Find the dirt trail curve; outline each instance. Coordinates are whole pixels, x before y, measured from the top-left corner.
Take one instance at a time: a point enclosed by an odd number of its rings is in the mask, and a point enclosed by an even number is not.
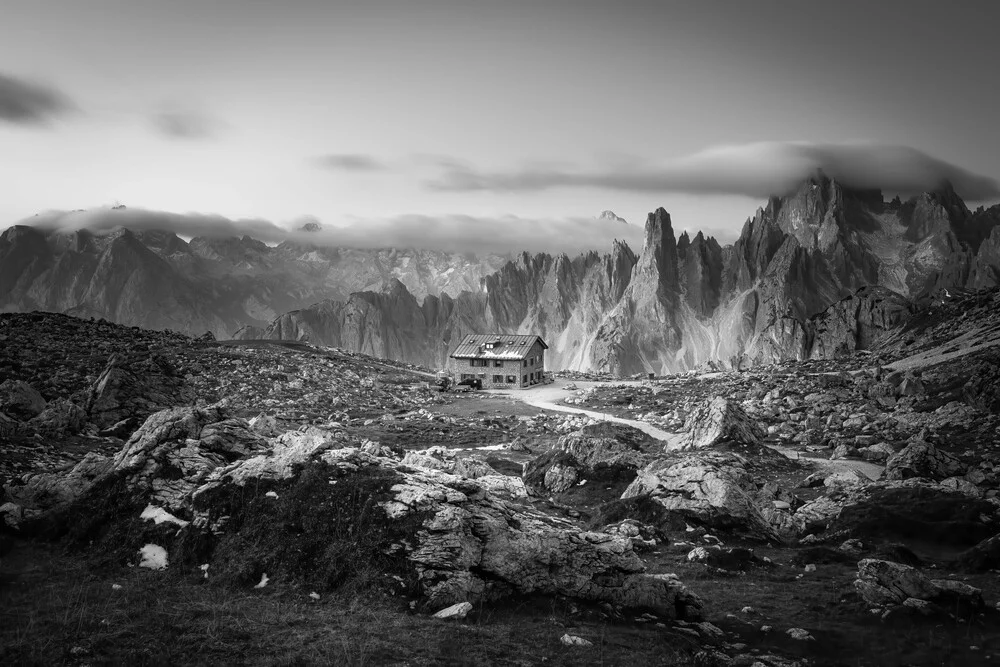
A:
[[[558,380],[552,384],[534,388],[528,391],[509,391],[491,390],[491,392],[511,396],[540,409],[585,415],[594,419],[629,425],[636,428],[665,443],[667,447],[679,445],[682,438],[680,434],[669,432],[642,421],[616,417],[605,413],[573,407],[557,402],[568,395],[567,384],[575,384],[578,389],[586,389],[590,387],[627,384],[640,385],[642,381],[626,380],[607,382],[583,381],[570,382]],[[851,469],[861,473],[874,480],[880,476],[884,467],[866,461],[831,460],[817,457],[803,456],[797,451],[779,447],[771,447],[792,459],[812,462],[818,466],[836,470]]]

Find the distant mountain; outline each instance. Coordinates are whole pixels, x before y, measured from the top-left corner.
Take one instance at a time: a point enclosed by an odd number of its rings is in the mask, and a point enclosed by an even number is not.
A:
[[[109,234],[45,232],[29,227],[12,227],[0,235],[0,311],[47,310],[107,318],[121,323],[199,333],[209,329],[220,337],[298,339],[431,366],[443,366],[456,341],[470,332],[537,333],[548,342],[547,365],[555,369],[604,369],[622,375],[677,372],[709,364],[731,367],[762,364],[781,359],[835,356],[871,346],[886,331],[906,320],[917,303],[941,290],[972,289],[1000,284],[1000,206],[971,211],[949,185],[908,199],[885,201],[880,192],[852,190],[818,173],[784,197],[773,197],[746,222],[736,243],[724,247],[704,233],[675,235],[670,215],[662,208],[648,215],[641,254],[616,241],[608,253],[589,252],[575,257],[543,253],[501,257],[400,249],[358,250],[287,243],[272,247],[250,237],[183,241],[171,233],[119,230]],[[619,225],[621,219],[607,211],[601,217]]]
[[[134,232],[124,227],[109,233],[48,231],[26,226],[13,226],[0,234],[0,312],[43,310],[104,318],[120,323],[154,329],[172,329],[194,334],[211,331],[219,338],[229,338],[236,330],[249,325],[264,326],[280,314],[327,299],[345,300],[354,292],[378,289],[396,279],[419,297],[479,290],[481,279],[503,265],[507,257],[408,249],[363,249],[333,248],[288,242],[272,247],[248,236],[224,238],[195,237],[189,243],[169,232]]]
[[[829,357],[868,347],[884,332],[907,319],[915,302],[939,289],[996,286],[1000,277],[1000,206],[970,212],[950,186],[909,199],[886,202],[879,192],[854,191],[820,174],[784,197],[773,197],[746,222],[736,244],[725,247],[704,234],[675,236],[670,215],[661,208],[647,216],[643,251],[638,257],[624,243],[616,243],[609,254],[590,253],[576,257],[524,253],[482,280],[482,292],[463,295],[460,307],[443,307],[435,301],[416,302],[396,293],[390,307],[384,298],[355,294],[344,304],[327,303],[281,317],[265,329],[243,333],[277,338],[302,336],[304,323],[318,322],[319,311],[337,314],[309,332],[310,338],[374,354],[443,366],[451,340],[469,332],[538,333],[551,345],[546,358],[550,368],[606,370],[623,375],[645,372],[670,373],[712,363],[728,367],[761,364],[788,358]],[[428,341],[406,351],[392,340],[404,329],[410,341]],[[401,330],[385,308],[400,309],[403,302],[408,316]],[[363,300],[366,316],[346,316]],[[373,318],[369,307],[384,313]],[[350,319],[350,336],[343,334]]]
[[[606,220],[617,223],[628,224],[626,220],[620,217],[611,210],[604,210],[598,217],[599,220]]]

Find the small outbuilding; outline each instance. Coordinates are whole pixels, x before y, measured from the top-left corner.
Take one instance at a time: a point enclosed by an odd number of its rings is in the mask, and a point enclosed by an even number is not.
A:
[[[544,351],[549,348],[539,335],[472,334],[465,337],[450,355],[449,368],[459,382],[477,380],[483,388],[525,388],[541,383],[544,377],[545,368]]]

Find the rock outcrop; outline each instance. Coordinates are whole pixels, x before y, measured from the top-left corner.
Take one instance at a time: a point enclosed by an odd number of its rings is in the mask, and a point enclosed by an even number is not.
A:
[[[927,603],[938,605],[938,613],[944,613],[942,608],[954,608],[959,604],[966,609],[979,610],[985,606],[981,590],[959,581],[938,579],[933,581],[925,576],[914,567],[889,561],[876,559],[863,559],[858,564],[858,577],[854,584],[857,591],[866,602],[878,606],[901,605],[927,613]]]
[[[140,360],[127,360],[126,355],[114,355],[108,362],[88,394],[85,407],[89,420],[99,427],[104,428],[123,422],[132,421],[134,427],[152,413],[169,406],[186,404],[193,401],[190,388],[185,386],[183,381],[166,358],[154,354]]]
[[[747,469],[742,458],[731,453],[706,451],[693,454],[662,456],[639,471],[637,477],[622,495],[623,499],[648,496],[669,511],[679,513],[693,523],[715,529],[738,533],[752,539],[763,540],[778,539],[776,527],[771,522],[774,492],[766,489],[763,481]]]
[[[884,473],[885,480],[900,480],[912,478],[925,478],[933,480],[941,480],[964,473],[965,467],[957,458],[945,452],[941,451],[926,441],[916,440],[888,458]]]
[[[46,402],[39,392],[26,382],[18,380],[5,380],[0,386],[0,411],[12,417],[25,421],[37,417],[45,410]]]
[[[523,475],[526,485],[537,493],[561,494],[578,485],[590,484],[619,489],[633,481],[637,470],[652,461],[658,448],[654,441],[638,430],[628,426],[612,427],[605,425],[595,425],[561,437],[554,448],[525,465]]]
[[[699,406],[689,414],[685,427],[687,438],[682,447],[684,449],[704,449],[713,447],[723,443],[732,443],[759,447],[763,445],[765,434],[758,424],[734,401],[722,397],[718,397]]]
[[[76,535],[87,531],[73,521],[76,514],[101,508],[84,523],[103,524],[102,535],[109,534],[107,522],[123,522],[132,528],[109,532],[133,536],[124,551],[131,554],[154,531],[171,567],[210,563],[208,571],[243,580],[313,577],[341,566],[378,563],[414,582],[423,607],[433,612],[463,602],[503,598],[509,595],[558,595],[654,613],[664,618],[699,620],[702,603],[671,574],[649,574],[626,536],[580,530],[568,523],[497,498],[477,479],[454,475],[432,467],[407,465],[378,446],[346,447],[336,434],[318,429],[290,432],[268,440],[255,433],[245,420],[231,417],[223,404],[204,408],[174,408],[151,415],[114,458],[88,458],[67,475],[43,475],[7,489],[20,511],[5,507],[4,517],[28,516],[24,529],[52,533],[74,523]],[[288,547],[300,540],[322,540],[324,550]],[[265,538],[277,544],[257,561],[255,550]],[[329,574],[326,584],[334,585],[342,575]],[[299,524],[304,521],[315,522],[307,531]]]

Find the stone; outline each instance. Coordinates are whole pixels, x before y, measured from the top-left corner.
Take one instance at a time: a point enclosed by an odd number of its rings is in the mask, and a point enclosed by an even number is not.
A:
[[[473,608],[473,605],[469,602],[460,602],[440,610],[432,615],[435,618],[445,620],[453,619],[458,620],[464,619]]]
[[[882,477],[887,480],[900,480],[919,477],[935,480],[941,480],[946,478],[964,474],[965,466],[955,457],[938,449],[934,445],[922,440],[915,440],[900,451],[889,457]]]
[[[57,398],[47,404],[43,411],[29,421],[29,426],[39,433],[47,435],[61,435],[77,433],[86,423],[86,413],[83,408],[66,399]]]
[[[835,471],[826,476],[823,481],[824,486],[832,492],[851,488],[864,485],[870,483],[872,480],[862,473],[852,468],[847,468]]]
[[[733,571],[746,570],[759,563],[752,550],[745,548],[733,548],[729,549],[718,546],[699,546],[690,551],[687,555],[687,561],[701,563],[714,568]]]
[[[41,414],[46,406],[46,402],[39,392],[25,381],[8,379],[0,384],[0,411],[13,418],[23,421],[27,421]]]
[[[837,460],[855,457],[858,455],[858,450],[852,445],[845,443],[840,443],[834,450],[830,457],[831,460]]]
[[[1000,534],[982,541],[959,555],[958,559],[960,564],[968,570],[977,571],[982,571],[1000,569]]]
[[[767,512],[774,512],[772,498],[761,493],[757,478],[746,469],[741,458],[729,453],[704,451],[675,458],[661,458],[644,467],[622,495],[622,499],[648,495],[667,510],[680,512],[705,525],[727,530],[739,530],[757,539],[771,539],[776,537],[775,531],[762,511],[766,506]]]
[[[863,448],[858,451],[864,459],[876,463],[882,463],[888,460],[895,452],[894,448],[887,443],[882,442]]]
[[[718,397],[696,408],[689,416],[686,422],[688,437],[682,449],[703,449],[712,447],[724,442],[733,442],[758,446],[762,445],[765,435],[760,426],[734,401],[722,397]]]
[[[609,433],[596,426],[589,426],[560,437],[555,448],[531,461],[524,467],[523,478],[527,486],[537,493],[563,493],[584,480],[591,479],[611,480],[628,482],[634,479],[637,469],[647,464],[656,457],[653,451],[644,451],[643,447],[654,451],[659,449],[657,442],[637,429],[630,427],[619,427]]]
[[[930,580],[914,567],[889,561],[874,559],[864,559],[858,563],[858,576],[854,584],[857,591],[867,603],[878,605],[895,605],[904,604],[907,599],[914,599],[937,603],[946,607],[960,604],[972,609],[982,609],[985,605],[981,590],[961,582],[950,580]]]
[[[472,479],[476,479],[486,476],[492,476],[497,475],[497,471],[490,466],[487,462],[476,458],[468,457],[456,460],[452,473],[454,474]]]
[[[250,419],[248,423],[249,428],[254,432],[265,437],[273,437],[279,435],[279,429],[275,417],[261,413]]]
[[[982,609],[986,606],[981,589],[972,586],[963,582],[947,579],[934,579],[930,582],[939,589],[939,593],[935,600],[947,608],[949,601],[967,605],[974,609]]]
[[[913,374],[907,374],[899,385],[899,389],[898,391],[900,396],[919,396],[925,394],[925,388],[921,378]]]
[[[592,642],[581,637],[567,634],[565,634],[560,638],[561,644],[568,646],[579,646],[583,647],[588,646],[592,646]]]
[[[785,633],[792,639],[800,641],[814,641],[815,637],[810,634],[807,630],[800,628],[789,628]]]

